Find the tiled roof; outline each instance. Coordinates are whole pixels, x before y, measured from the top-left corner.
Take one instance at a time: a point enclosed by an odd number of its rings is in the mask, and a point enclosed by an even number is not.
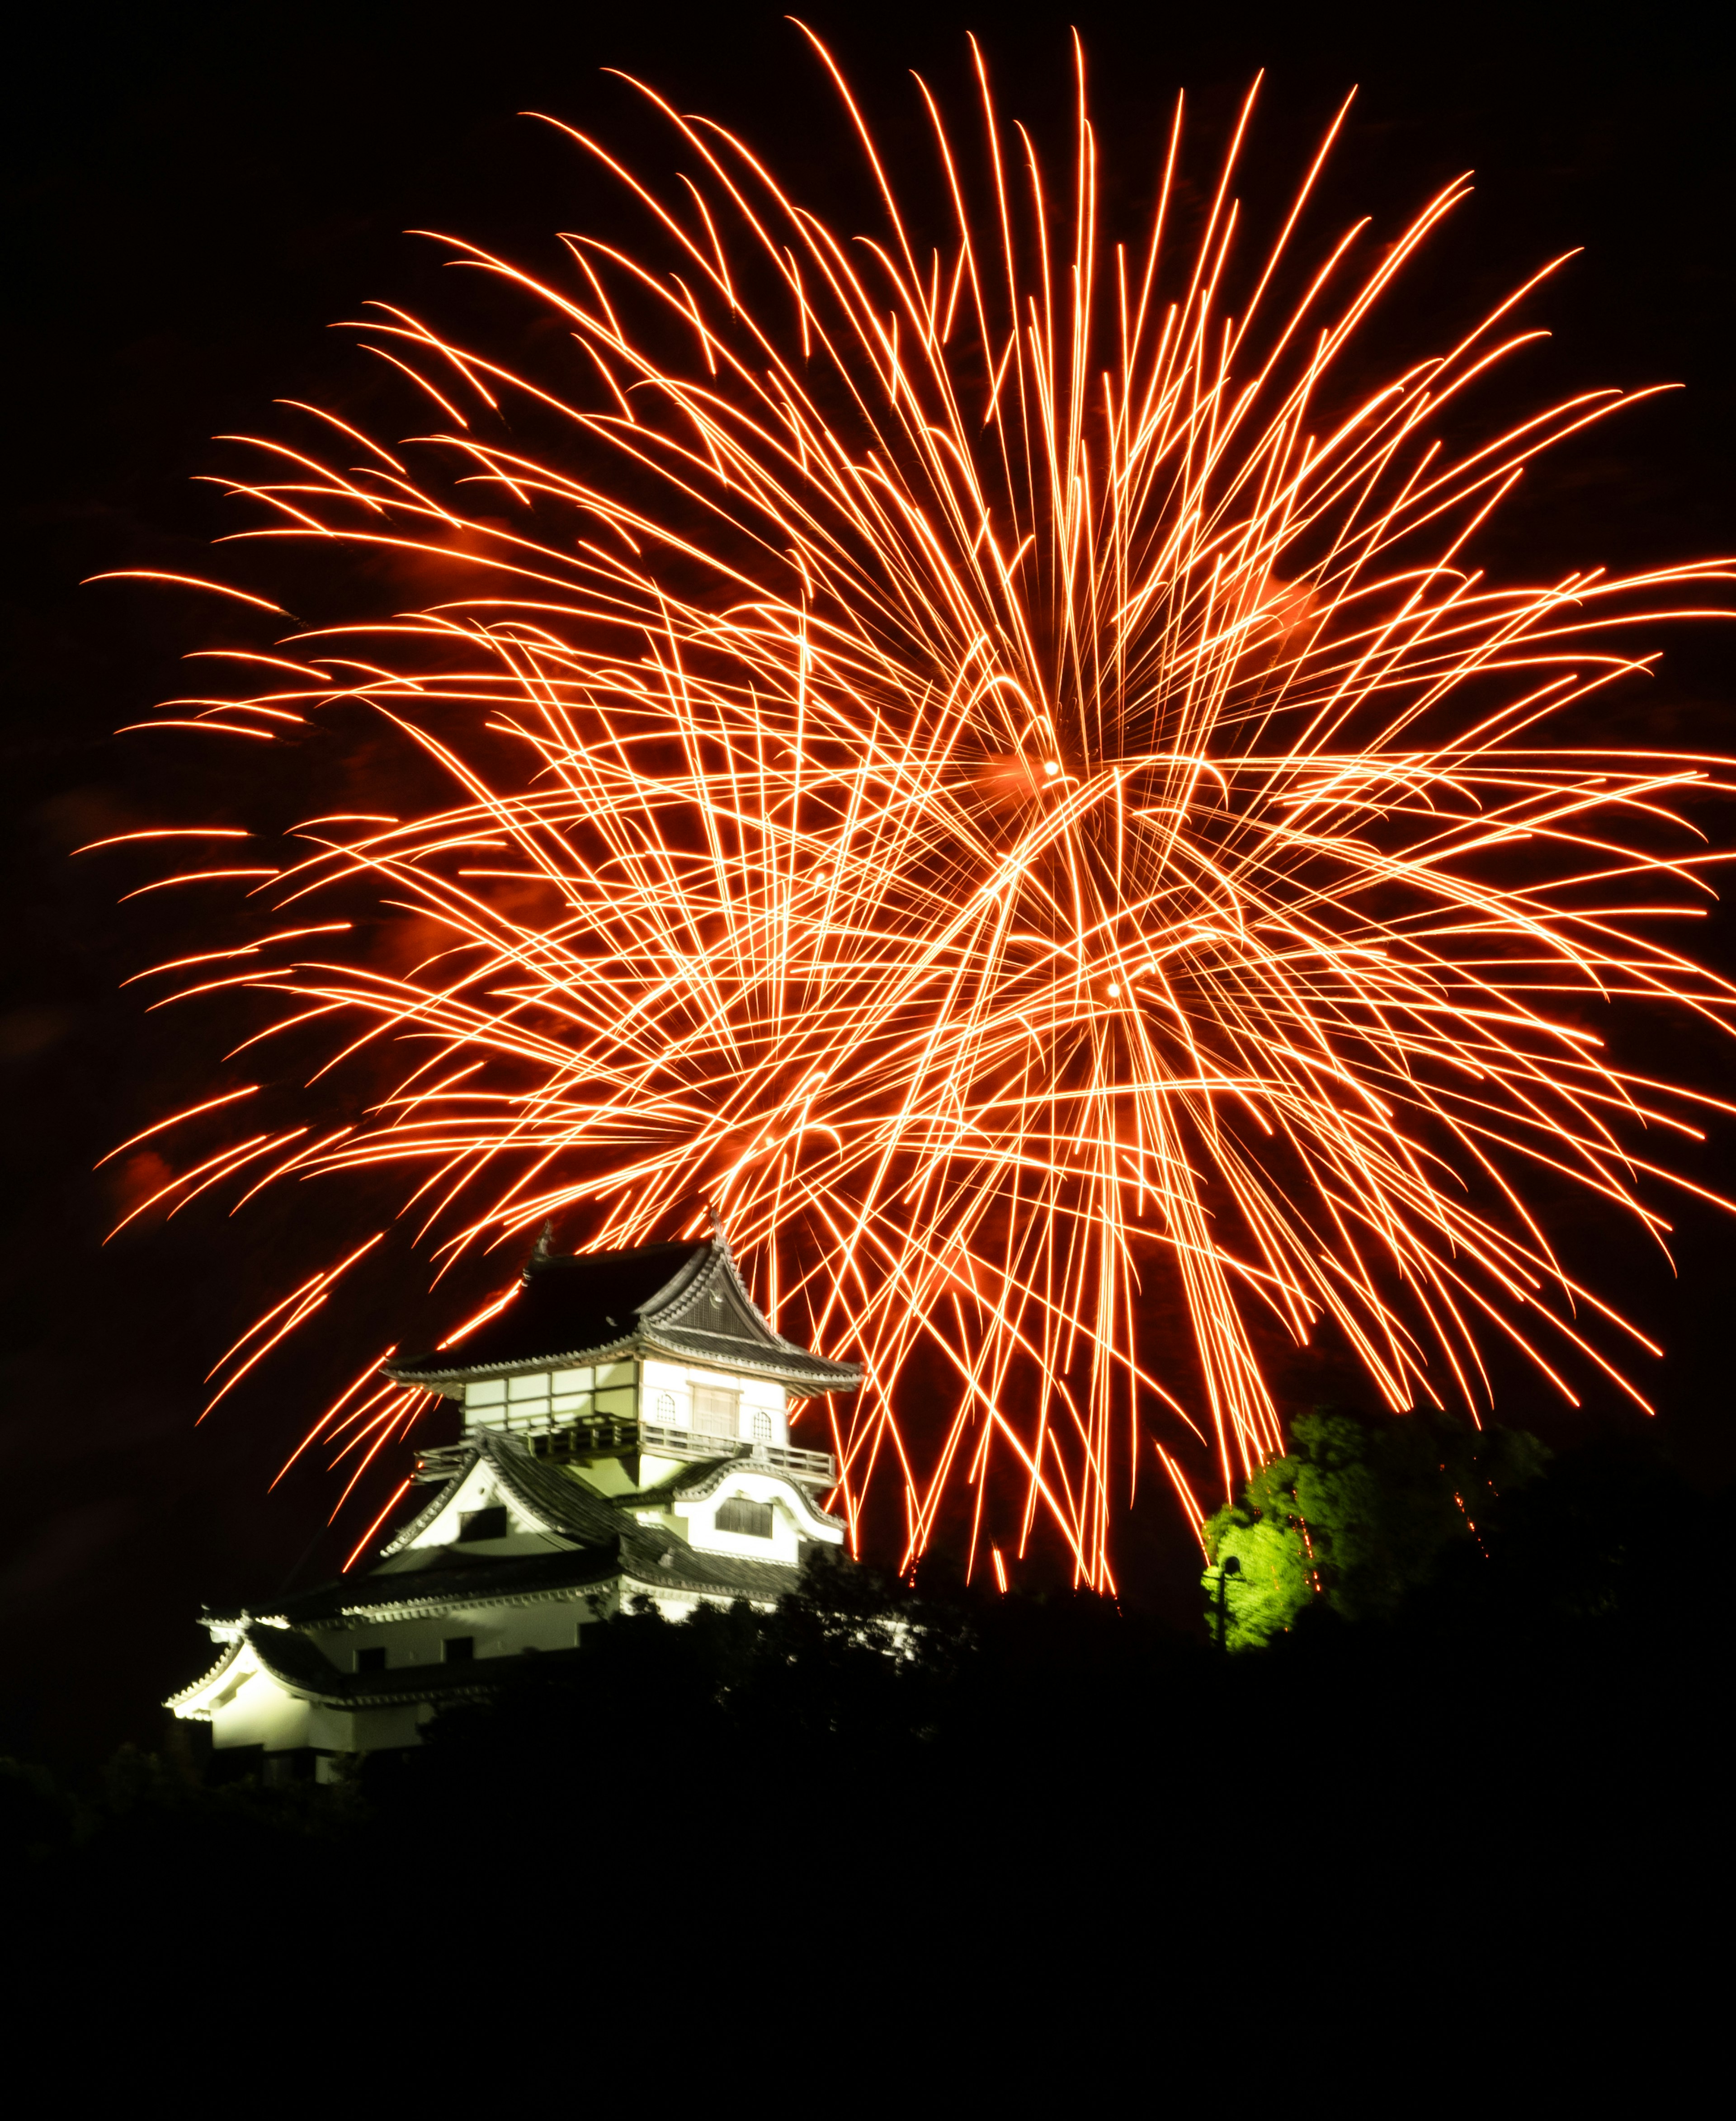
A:
[[[708,1488],[730,1468],[752,1463],[732,1451],[717,1457],[683,1465],[655,1484],[611,1499],[616,1507],[624,1510],[670,1507],[675,1500]]]
[[[491,1462],[498,1481],[529,1514],[540,1518],[554,1531],[583,1541],[608,1541],[622,1531],[621,1515],[612,1503],[563,1470],[537,1459],[518,1441],[499,1432],[479,1432],[482,1449]]]
[[[721,1239],[564,1256],[534,1254],[526,1264],[519,1288],[497,1314],[456,1346],[387,1364],[385,1373],[400,1382],[436,1384],[548,1365],[585,1366],[609,1356],[659,1349],[679,1358],[778,1377],[801,1393],[854,1390],[861,1371],[802,1349],[779,1335],[753,1303]]]
[[[436,1520],[458,1486],[480,1460],[487,1460],[497,1480],[525,1513],[557,1534],[584,1542],[608,1541],[618,1536],[623,1525],[613,1504],[559,1469],[538,1461],[519,1441],[502,1432],[480,1429],[462,1444],[427,1454],[422,1463],[444,1478],[432,1499],[394,1536],[381,1551],[388,1557],[404,1551]]]
[[[646,1325],[637,1344],[652,1354],[665,1353],[686,1362],[761,1373],[784,1380],[794,1389],[808,1393],[823,1390],[854,1390],[860,1382],[861,1372],[786,1345],[781,1347],[743,1336],[733,1336],[651,1322]]]
[[[611,1498],[614,1506],[623,1511],[670,1508],[676,1500],[702,1500],[713,1493],[730,1474],[740,1472],[768,1474],[786,1480],[803,1499],[806,1513],[825,1524],[842,1527],[846,1521],[825,1511],[811,1494],[779,1468],[739,1454],[687,1465],[651,1486]]]
[[[215,1680],[239,1655],[241,1645],[238,1639],[232,1639],[224,1644],[216,1661],[185,1686],[167,1699],[163,1705],[172,1710],[190,1699]]]
[[[651,1590],[675,1589],[759,1601],[775,1600],[796,1589],[800,1570],[795,1566],[752,1560],[697,1550],[675,1536],[647,1531],[623,1556],[623,1572]]]
[[[796,1587],[800,1572],[792,1566],[699,1551],[670,1532],[628,1523],[609,1546],[542,1555],[477,1556],[458,1566],[437,1566],[418,1572],[362,1576],[339,1581],[277,1604],[267,1617],[287,1623],[287,1629],[264,1627],[264,1633],[274,1645],[296,1634],[381,1607],[441,1609],[485,1603],[492,1599],[593,1587],[626,1577],[652,1590],[677,1590],[761,1601],[777,1598]],[[212,1610],[204,1615],[208,1625],[236,1625],[250,1622],[245,1609]],[[255,1626],[250,1639],[259,1640],[260,1630]]]
[[[214,1627],[242,1627],[263,1661],[286,1685],[336,1700],[360,1701],[352,1680],[365,1676],[370,1700],[421,1695],[441,1667],[404,1667],[384,1676],[339,1673],[305,1632],[371,1611],[395,1609],[429,1614],[525,1596],[548,1596],[618,1584],[628,1597],[642,1588],[767,1603],[796,1588],[800,1570],[790,1565],[702,1551],[661,1527],[642,1525],[627,1512],[636,1505],[659,1506],[665,1490],[679,1491],[709,1472],[719,1475],[738,1459],[690,1469],[657,1489],[610,1501],[596,1495],[565,1472],[534,1458],[520,1442],[501,1433],[480,1432],[464,1445],[432,1454],[447,1476],[434,1499],[386,1551],[403,1555],[415,1533],[432,1521],[480,1458],[486,1458],[502,1487],[564,1544],[558,1550],[527,1554],[486,1553],[459,1546],[428,1548],[426,1567],[371,1570],[288,1598],[261,1615],[241,1609],[207,1611],[206,1620]],[[442,1692],[460,1682],[441,1680]]]
[[[456,1554],[424,1570],[390,1573],[376,1573],[345,1578],[279,1602],[269,1609],[270,1618],[286,1620],[292,1629],[313,1628],[371,1608],[424,1606],[435,1609],[483,1602],[502,1596],[582,1587],[613,1579],[621,1568],[618,1542],[612,1541],[601,1545],[534,1555],[473,1555]],[[234,1625],[248,1617],[243,1609],[208,1611],[208,1624]]]
[[[247,1641],[268,1672],[292,1690],[345,1708],[395,1705],[409,1700],[483,1697],[518,1676],[572,1666],[579,1661],[578,1650],[537,1652],[447,1664],[405,1665],[369,1673],[343,1673],[310,1639],[295,1630],[256,1625],[248,1629]]]
[[[639,1311],[671,1289],[680,1287],[712,1250],[709,1242],[698,1241],[568,1256],[533,1256],[525,1265],[519,1289],[502,1311],[455,1348],[391,1364],[390,1371],[398,1377],[445,1376],[564,1358],[577,1351],[610,1345],[631,1335]]]
[[[562,1471],[539,1461],[518,1440],[496,1432],[480,1432],[464,1447],[437,1454],[449,1475],[432,1502],[392,1543],[387,1553],[404,1555],[415,1534],[432,1521],[479,1459],[486,1458],[502,1489],[566,1544],[559,1550],[531,1554],[488,1554],[458,1546],[430,1548],[425,1568],[374,1570],[296,1595],[273,1606],[271,1615],[296,1630],[372,1609],[418,1607],[430,1610],[484,1602],[498,1597],[586,1587],[625,1576],[647,1587],[766,1600],[794,1588],[798,1572],[790,1566],[699,1551],[663,1527],[642,1526],[622,1507],[596,1495]],[[245,1609],[208,1611],[208,1622],[233,1626],[250,1618]],[[620,1499],[626,1505],[659,1506],[662,1488]]]

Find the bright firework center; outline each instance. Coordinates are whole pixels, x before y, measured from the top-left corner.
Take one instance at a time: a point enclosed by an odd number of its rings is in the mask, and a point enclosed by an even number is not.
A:
[[[763,1611],[795,1585],[808,1546],[841,1545],[844,1524],[821,1506],[837,1475],[831,1455],[791,1445],[790,1402],[857,1387],[861,1373],[786,1341],[756,1308],[722,1238],[561,1256],[539,1245],[507,1304],[459,1346],[385,1366],[390,1378],[440,1393],[463,1407],[462,1440],[420,1454],[414,1477],[436,1492],[363,1572],[266,1607],[203,1614],[219,1657],[212,1669],[167,1704],[180,1718],[209,1722],[212,1747],[238,1769],[251,1755],[268,1780],[329,1777],[334,1755],[417,1744],[421,1727],[447,1703],[488,1697],[507,1676],[499,1662],[537,1656],[542,1671],[581,1656],[586,1629],[642,1596],[670,1620],[741,1599]]]

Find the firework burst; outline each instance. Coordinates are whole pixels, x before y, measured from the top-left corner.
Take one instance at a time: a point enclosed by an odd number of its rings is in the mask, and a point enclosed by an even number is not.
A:
[[[1111,1526],[1151,1442],[1192,1514],[1191,1429],[1229,1482],[1281,1442],[1256,1333],[1337,1331],[1387,1405],[1488,1404],[1483,1346],[1505,1338],[1561,1385],[1639,1337],[1557,1258],[1527,1192],[1565,1176],[1660,1233],[1640,1132],[1692,1133],[1693,1098],[1624,1071],[1576,1019],[1586,1000],[1675,1004],[1725,1023],[1736,991],[1656,939],[1659,915],[1703,907],[1710,853],[1679,815],[1722,762],[1570,748],[1575,706],[1646,664],[1629,629],[1682,611],[1716,566],[1502,585],[1477,571],[1472,543],[1531,457],[1613,409],[1618,393],[1580,397],[1468,447],[1444,439],[1442,411],[1528,339],[1510,298],[1449,348],[1370,389],[1342,380],[1370,315],[1467,185],[1453,183],[1369,266],[1354,231],[1304,255],[1304,220],[1336,123],[1270,247],[1251,256],[1233,193],[1249,110],[1205,194],[1182,211],[1180,105],[1138,240],[1105,233],[1080,63],[1076,152],[1059,187],[988,95],[958,132],[924,88],[936,172],[903,198],[842,78],[819,47],[879,200],[877,226],[848,240],[790,193],[743,141],[660,101],[685,169],[660,190],[575,133],[644,217],[637,247],[569,236],[561,271],[540,278],[464,243],[452,254],[548,327],[534,373],[385,308],[366,329],[432,429],[390,447],[312,408],[231,487],[267,512],[247,535],[313,544],[355,585],[353,622],[291,632],[238,661],[239,683],[161,718],[254,744],[359,702],[449,794],[418,815],[316,819],[277,868],[199,862],[184,880],[236,879],[269,917],[191,970],[192,986],[264,996],[273,1029],[327,1030],[332,1065],[393,1071],[362,1124],[235,1134],[166,1193],[396,1167],[410,1213],[449,1258],[560,1217],[596,1246],[698,1231],[711,1204],[783,1331],[866,1364],[870,1387],[833,1424],[852,1526],[877,1480],[903,1492],[909,1553],[956,1510],[973,1561],[1058,1531],[1083,1581],[1112,1583]],[[311,1431],[365,1471],[422,1410],[369,1373]],[[355,895],[412,912],[427,947],[408,968],[330,940]],[[231,1351],[230,1384],[318,1306],[360,1253],[347,1251]],[[1192,1346],[1141,1333],[1142,1291],[1178,1296]]]

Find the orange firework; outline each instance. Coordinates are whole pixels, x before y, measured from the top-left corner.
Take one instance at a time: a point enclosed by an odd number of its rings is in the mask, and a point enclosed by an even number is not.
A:
[[[1724,563],[1502,585],[1477,571],[1472,543],[1531,458],[1624,401],[1584,395],[1470,447],[1448,446],[1439,416],[1532,334],[1511,321],[1524,287],[1446,352],[1352,392],[1345,353],[1466,184],[1454,181],[1368,267],[1352,231],[1306,263],[1300,231],[1336,122],[1267,254],[1245,259],[1232,186],[1253,99],[1179,247],[1179,105],[1148,227],[1127,245],[1104,233],[1081,64],[1076,157],[1057,189],[982,88],[979,126],[955,136],[925,88],[939,175],[903,200],[842,77],[819,47],[878,198],[876,227],[847,240],[790,194],[741,140],[660,103],[688,167],[660,192],[575,133],[645,218],[638,247],[569,236],[562,271],[541,278],[464,243],[455,253],[541,326],[535,376],[389,308],[366,329],[434,428],[390,448],[320,412],[232,488],[268,512],[250,533],[329,551],[363,608],[241,657],[232,690],[168,708],[170,723],[270,743],[340,702],[362,703],[448,794],[425,815],[315,819],[288,867],[198,861],[185,881],[236,877],[271,916],[177,991],[253,990],[284,1028],[331,1027],[330,1066],[391,1066],[389,1090],[343,1130],[240,1128],[163,1194],[390,1166],[447,1259],[565,1215],[599,1247],[700,1231],[712,1204],[782,1331],[867,1368],[861,1403],[833,1417],[852,1529],[876,1480],[902,1490],[908,1559],[955,1513],[999,1581],[1042,1522],[1066,1540],[1080,1581],[1111,1586],[1111,1525],[1150,1437],[1194,1519],[1183,1429],[1210,1441],[1225,1485],[1281,1442],[1255,1331],[1341,1336],[1388,1406],[1489,1403],[1481,1345],[1503,1336],[1570,1396],[1572,1366],[1640,1336],[1568,1271],[1526,1203],[1539,1173],[1572,1179],[1663,1236],[1635,1139],[1710,1102],[1619,1068],[1575,1019],[1587,1001],[1671,1002],[1725,1024],[1736,990],[1656,940],[1658,917],[1703,907],[1710,854],[1682,805],[1724,781],[1723,761],[1572,747],[1579,703],[1647,665],[1625,629],[1673,615]],[[310,1433],[363,1472],[426,1409],[368,1371]],[[422,962],[406,969],[329,944],[357,897],[413,916]],[[348,1246],[226,1358],[231,1382],[320,1306],[359,1252]],[[1140,1305],[1160,1284],[1178,1297],[1192,1342],[1159,1345]]]

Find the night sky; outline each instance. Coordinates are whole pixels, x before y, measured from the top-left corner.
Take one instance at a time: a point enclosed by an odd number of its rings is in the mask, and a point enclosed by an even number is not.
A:
[[[121,1196],[96,1159],[210,1080],[215,1042],[190,1010],[151,1016],[119,984],[179,932],[157,908],[115,908],[119,873],[66,855],[81,842],[164,818],[237,813],[225,767],[169,739],[110,734],[176,690],[207,614],[170,595],[77,585],[105,568],[209,569],[205,542],[233,520],[195,476],[222,466],[212,436],[262,427],[273,397],[343,403],[361,359],[329,325],[370,297],[436,302],[436,250],[402,231],[432,226],[540,259],[558,228],[606,226],[606,197],[571,150],[515,114],[539,107],[641,153],[655,150],[611,64],[740,128],[804,188],[825,194],[838,124],[797,35],[772,7],[535,8],[504,4],[43,11],[14,45],[6,140],[11,291],[4,716],[7,944],[0,1028],[7,1149],[0,1565],[0,1749],[80,1755],[156,1730],[155,1702],[199,1665],[198,1603],[263,1596],[332,1568],[348,1542],[320,1538],[330,1484],[313,1467],[266,1494],[287,1440],[369,1343],[436,1329],[450,1315],[412,1286],[375,1285],[380,1317],[345,1321],[195,1433],[203,1372],[350,1211],[308,1188],[231,1224],[217,1206],[101,1246]],[[1689,386],[1597,431],[1534,473],[1489,557],[1521,571],[1736,552],[1736,364],[1732,363],[1733,78],[1693,9],[1654,12],[1606,40],[1582,8],[1427,11],[1427,42],[1407,40],[1388,10],[1155,7],[1005,11],[928,6],[811,8],[896,151],[917,121],[903,69],[962,88],[964,28],[984,35],[1003,106],[1065,141],[1070,21],[1084,32],[1108,162],[1132,179],[1156,159],[1175,88],[1190,89],[1203,135],[1219,128],[1259,66],[1270,69],[1249,191],[1287,184],[1346,87],[1362,86],[1319,227],[1366,210],[1393,231],[1445,178],[1474,166],[1477,197],[1432,251],[1384,345],[1433,345],[1538,263],[1575,245],[1586,251],[1530,314],[1557,334],[1515,383],[1515,405],[1607,382]],[[1669,1350],[1650,1376],[1664,1448],[1709,1486],[1736,1472],[1725,1347],[1736,1289],[1736,1230],[1708,1210],[1678,1216],[1678,1279],[1612,1233],[1604,1279]],[[1674,631],[1663,673],[1616,712],[1634,742],[1733,750],[1733,632]],[[1154,1485],[1133,1529],[1132,1575],[1160,1604],[1192,1573],[1173,1510]],[[1709,1039],[1641,1026],[1626,1051],[1729,1095],[1736,1071]],[[1702,1182],[1736,1190],[1730,1130],[1692,1158]],[[1331,1387],[1326,1357],[1279,1380],[1294,1401]],[[1720,912],[1696,944],[1733,970],[1736,939]],[[1528,1401],[1509,1411],[1561,1438],[1572,1427]]]

